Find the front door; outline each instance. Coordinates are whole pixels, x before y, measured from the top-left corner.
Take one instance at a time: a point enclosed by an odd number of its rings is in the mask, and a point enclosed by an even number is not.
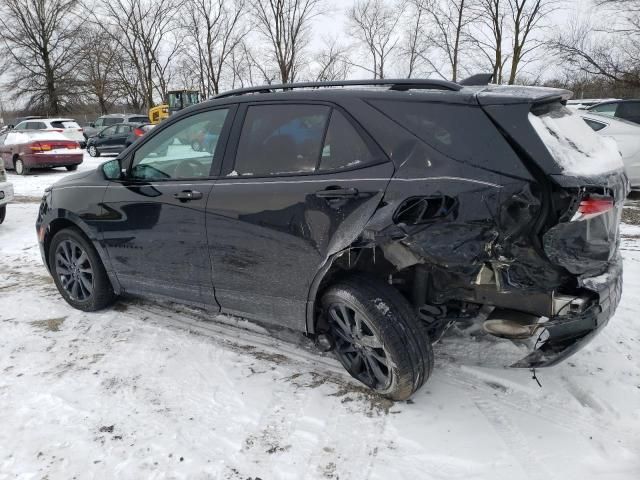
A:
[[[130,167],[125,180],[109,183],[102,206],[107,212],[101,224],[104,242],[119,281],[125,290],[132,293],[156,294],[191,303],[216,306],[211,279],[211,267],[207,246],[205,223],[205,207],[212,187],[211,170],[221,166],[216,161],[225,144],[220,140],[229,111],[228,107],[196,113],[160,129],[140,144],[132,154]],[[193,150],[188,139],[197,133],[211,139],[211,149],[207,151]]]
[[[329,255],[345,248],[355,239],[376,209],[393,171],[393,166],[375,144],[339,109],[325,104],[257,103],[240,108],[233,129],[234,145],[229,146],[222,174],[227,176],[216,181],[207,206],[207,227],[216,296],[223,310],[281,324],[298,329],[304,329],[307,297],[314,277]]]

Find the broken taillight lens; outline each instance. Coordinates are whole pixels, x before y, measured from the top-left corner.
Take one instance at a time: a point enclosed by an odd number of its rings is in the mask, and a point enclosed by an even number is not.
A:
[[[583,198],[580,203],[577,211],[572,220],[584,220],[592,218],[610,211],[610,210],[614,208],[614,199],[610,197],[596,197],[588,196],[590,197]]]

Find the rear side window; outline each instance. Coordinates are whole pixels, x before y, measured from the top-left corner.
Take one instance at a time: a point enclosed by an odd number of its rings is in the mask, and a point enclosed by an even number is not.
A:
[[[344,116],[342,113],[334,109],[332,112],[330,121],[322,150],[322,154],[319,167],[319,171],[324,171],[355,167],[370,163],[374,160],[370,150],[360,135]]]
[[[504,165],[506,171],[511,171],[511,166],[521,163],[504,138],[479,107],[428,102],[383,100],[371,101],[371,105],[376,108],[439,152],[453,159],[492,169],[501,169]]]
[[[598,122],[588,119],[584,118],[586,119],[583,119],[587,124],[590,127],[596,132],[603,129],[607,126],[606,124]]]
[[[613,116],[615,115],[617,107],[618,107],[618,103],[609,103],[607,104],[597,105],[590,108],[589,107],[589,111],[595,112],[606,115]]]
[[[117,124],[123,122],[123,118],[117,118],[119,117],[112,118],[114,117],[111,117],[107,118],[103,118],[102,120],[102,124],[105,126]]]
[[[616,117],[626,119],[640,124],[640,102],[624,102],[620,103],[616,112]]]
[[[118,125],[117,128],[116,133],[121,134],[127,134],[131,132],[132,128],[130,125]]]
[[[253,105],[248,108],[239,141],[235,164],[235,174],[242,175],[263,176],[314,172],[321,151],[326,124],[330,113],[330,107],[319,105],[286,105]]]
[[[54,128],[63,129],[76,128],[80,128],[80,126],[74,121],[52,121],[50,125]]]

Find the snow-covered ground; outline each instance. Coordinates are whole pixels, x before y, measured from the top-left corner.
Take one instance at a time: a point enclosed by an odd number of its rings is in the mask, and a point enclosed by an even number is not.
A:
[[[408,402],[394,403],[375,397],[350,380],[331,356],[318,354],[303,336],[286,331],[267,331],[259,325],[228,317],[209,318],[204,312],[176,305],[127,300],[104,312],[89,315],[72,309],[62,300],[41,263],[34,228],[37,204],[24,197],[39,197],[44,186],[67,174],[62,171],[25,177],[9,176],[23,202],[10,204],[0,234],[0,478],[213,479],[507,479],[640,479],[640,302],[640,227],[624,225],[625,291],[620,308],[608,327],[586,348],[558,367],[538,371],[542,389],[524,372],[465,366],[456,359],[457,352],[446,340],[436,348],[436,368],[427,385]],[[80,170],[99,164],[103,159],[88,159]]]

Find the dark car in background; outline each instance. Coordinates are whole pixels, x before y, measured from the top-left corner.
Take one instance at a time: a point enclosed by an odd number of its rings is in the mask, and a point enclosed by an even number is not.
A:
[[[446,81],[405,79],[275,85],[232,91],[184,110],[163,122],[119,156],[91,173],[69,176],[52,186],[43,197],[36,226],[43,259],[64,299],[75,308],[91,312],[111,305],[119,294],[162,297],[306,332],[323,350],[332,350],[351,375],[380,394],[405,400],[427,380],[433,366],[432,344],[449,330],[462,331],[480,357],[496,357],[510,367],[533,368],[553,365],[580,349],[606,325],[621,299],[622,265],[618,247],[620,214],[629,187],[616,146],[595,134],[579,117],[564,106],[571,92],[556,89],[500,86],[464,86]]]
[[[640,99],[636,100],[630,100],[617,100],[602,102],[588,108],[587,111],[600,114],[618,118],[640,124]]]
[[[84,127],[84,135],[86,139],[97,134],[99,131],[108,126],[115,125],[121,123],[130,123],[143,124],[150,123],[149,116],[142,114],[108,114],[101,116],[95,121]]]
[[[138,138],[146,133],[149,129],[146,125],[138,123],[119,123],[105,128],[87,140],[87,151],[93,157],[97,157],[103,154],[116,154],[121,152]]]

